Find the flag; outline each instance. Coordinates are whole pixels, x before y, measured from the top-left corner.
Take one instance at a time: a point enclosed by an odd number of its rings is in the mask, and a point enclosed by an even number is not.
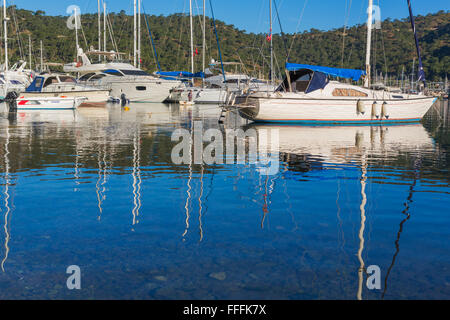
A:
[[[271,28],[270,32],[266,37],[266,38],[269,43],[272,39],[272,30]]]

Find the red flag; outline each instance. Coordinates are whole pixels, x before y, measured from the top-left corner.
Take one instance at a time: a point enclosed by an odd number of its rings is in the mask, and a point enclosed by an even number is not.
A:
[[[199,54],[198,52],[198,48],[196,48],[194,54],[193,53],[194,57]]]
[[[272,34],[270,34],[266,36],[267,41],[270,42],[272,39]]]

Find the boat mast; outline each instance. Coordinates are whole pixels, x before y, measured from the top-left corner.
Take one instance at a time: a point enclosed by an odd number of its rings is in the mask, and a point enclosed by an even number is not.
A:
[[[104,32],[103,36],[104,36],[103,42],[104,42],[103,46],[103,50],[106,51],[106,36],[107,32],[106,27],[106,4],[107,3],[103,2],[103,26]]]
[[[98,47],[99,53],[101,50],[101,15],[100,0],[98,0]],[[100,54],[98,58],[100,62],[101,61],[101,57]]]
[[[76,52],[77,59],[77,63],[78,61],[79,44],[78,35],[78,17],[77,7],[74,8],[75,18],[75,27],[76,43],[76,48],[77,54]]]
[[[134,0],[134,53],[133,58],[135,68],[136,67],[137,49],[137,45],[136,41],[137,37],[137,32],[136,9],[136,0]]]
[[[403,64],[402,71],[401,86],[402,91],[403,93],[404,83],[404,74],[405,68]]]
[[[32,69],[31,66],[32,60],[31,55],[32,57],[31,41],[31,37],[30,34],[28,34],[29,40],[29,66],[30,70]]]
[[[192,6],[192,0],[190,0],[190,31],[191,37],[190,41],[191,51],[191,72],[193,75],[194,71],[194,54],[193,35],[193,25]],[[194,82],[193,77],[192,79],[192,85]]]
[[[367,39],[366,60],[366,76],[364,82],[364,87],[369,88],[370,85],[371,71],[370,61],[371,57],[371,42],[372,34],[373,6],[373,0],[369,0],[368,14],[367,29]]]
[[[203,74],[205,73],[205,66],[206,52],[205,48],[206,42],[206,0],[203,0],[203,38],[202,49],[203,53],[202,60],[202,68]],[[202,80],[202,86],[204,86],[204,74]]]
[[[42,73],[43,69],[43,44],[41,39],[40,41],[40,70]]]
[[[141,68],[141,0],[138,0],[138,52],[137,50],[138,56],[138,68]]]
[[[269,0],[270,4],[270,43],[270,50],[271,60],[270,75],[270,79],[272,85],[273,83],[274,74],[273,69],[273,44],[272,29],[273,25],[272,10],[272,0]]]
[[[5,51],[5,71],[8,71],[8,49],[7,30],[7,22],[9,19],[7,18],[6,7],[6,0],[4,0],[3,3],[3,11],[4,29],[4,33]]]

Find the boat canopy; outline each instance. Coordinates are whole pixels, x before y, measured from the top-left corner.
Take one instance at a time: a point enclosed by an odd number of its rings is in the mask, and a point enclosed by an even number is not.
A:
[[[327,75],[332,76],[343,78],[351,79],[357,82],[362,76],[366,75],[366,72],[362,70],[349,69],[335,68],[320,66],[302,64],[286,63],[286,69],[289,71],[297,71],[301,69],[307,69],[311,70],[315,72],[320,72]]]
[[[163,71],[158,71],[154,73],[165,78],[171,78],[176,80],[179,79],[183,79],[200,78],[204,78],[204,73],[202,72],[193,73],[184,71],[167,71],[169,72]]]
[[[276,91],[280,91],[285,92],[289,91],[296,92],[302,92],[309,93],[320,89],[324,89],[327,84],[328,84],[329,80],[326,74],[318,71],[314,71],[310,69],[304,69],[306,68],[293,71],[289,71],[289,78],[285,77],[283,81],[277,89]]]

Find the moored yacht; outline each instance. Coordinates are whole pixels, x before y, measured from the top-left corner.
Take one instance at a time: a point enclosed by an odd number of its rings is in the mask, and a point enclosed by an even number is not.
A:
[[[86,85],[93,86],[99,89],[110,90],[110,95],[116,98],[121,98],[123,94],[130,102],[162,102],[168,98],[170,90],[180,85],[181,82],[176,80],[168,80],[156,77],[126,62],[113,61],[109,62],[92,64],[86,55],[80,48],[79,53],[82,62],[68,64],[64,65],[64,71],[81,74],[78,83]]]
[[[68,75],[57,74],[53,73],[49,73],[47,74],[41,74],[35,77],[32,83],[24,90],[26,91],[20,95],[25,98],[34,97],[85,97],[86,99],[85,103],[105,103],[108,99],[110,95],[109,90],[105,89],[101,89],[91,86],[84,85],[77,82],[76,79]]]

